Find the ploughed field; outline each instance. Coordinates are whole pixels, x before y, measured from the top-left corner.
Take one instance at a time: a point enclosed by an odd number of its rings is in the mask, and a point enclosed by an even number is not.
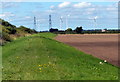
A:
[[[84,53],[90,54],[94,56],[103,60],[107,60],[110,63],[114,65],[117,65],[118,67],[118,34],[66,34],[64,35],[63,33],[62,35],[58,35],[55,39],[59,41],[72,46],[80,50],[81,51],[86,52]]]

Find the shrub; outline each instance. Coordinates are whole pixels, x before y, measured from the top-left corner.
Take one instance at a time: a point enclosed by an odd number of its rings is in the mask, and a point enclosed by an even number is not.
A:
[[[5,40],[6,41],[12,41],[12,39],[9,35],[8,33],[3,32],[1,33],[0,34],[1,39]]]
[[[38,33],[36,31],[26,27],[22,26],[21,26],[18,28],[17,29],[27,33],[33,34],[34,33]]]
[[[15,34],[16,33],[16,29],[15,28],[7,27],[5,28],[9,30],[9,34]]]
[[[77,27],[75,30],[76,33],[82,33],[83,30],[82,27]]]
[[[72,30],[73,29],[69,28],[65,31],[71,32]]]

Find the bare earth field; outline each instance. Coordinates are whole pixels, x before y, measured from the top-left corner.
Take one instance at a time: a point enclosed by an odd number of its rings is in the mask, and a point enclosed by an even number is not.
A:
[[[98,58],[103,60],[107,60],[110,63],[114,65],[118,66],[118,34],[60,34],[62,35],[58,35],[55,39],[61,42],[65,43],[74,47],[78,49],[79,50],[92,55]]]

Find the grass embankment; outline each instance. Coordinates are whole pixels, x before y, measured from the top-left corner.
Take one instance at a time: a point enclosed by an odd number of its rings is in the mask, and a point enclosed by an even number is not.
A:
[[[4,19],[0,19],[0,46],[3,45],[4,45],[8,42],[10,42],[16,39],[16,38],[26,36],[37,33],[34,29],[31,29],[23,26],[17,27],[13,25],[8,22],[3,20]]]
[[[67,45],[54,40],[52,38],[56,36],[55,34],[47,33],[39,33],[41,34],[36,34],[31,36],[25,37],[20,38],[14,41],[3,46],[3,80],[117,80],[118,78],[118,68],[106,63],[100,64],[98,63],[102,61],[91,56],[79,51],[74,48]]]

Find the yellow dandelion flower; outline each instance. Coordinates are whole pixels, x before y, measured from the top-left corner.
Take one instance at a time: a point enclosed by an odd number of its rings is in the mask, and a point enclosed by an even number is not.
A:
[[[41,66],[43,65],[38,65]]]
[[[40,68],[39,68],[40,70],[42,69]]]
[[[40,72],[42,72],[41,70]]]

